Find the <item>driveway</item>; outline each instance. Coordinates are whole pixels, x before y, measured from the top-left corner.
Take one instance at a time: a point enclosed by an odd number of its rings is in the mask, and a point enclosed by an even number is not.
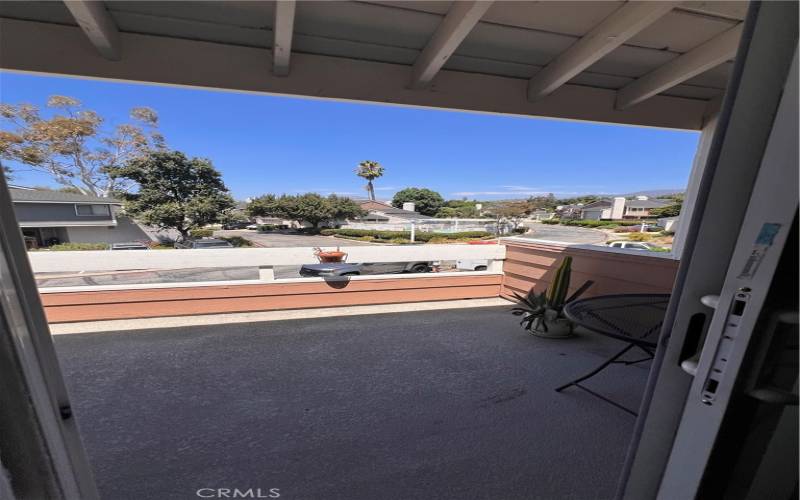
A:
[[[571,226],[557,225],[551,225],[538,223],[532,226],[532,233],[527,233],[521,237],[576,244],[602,244],[606,241],[607,237],[606,233],[594,229]]]
[[[619,342],[589,334],[559,341],[539,339],[523,332],[506,306],[181,328],[54,336],[55,345],[102,498],[111,500],[196,499],[199,488],[279,489],[282,500],[528,499],[605,499],[612,498],[635,418],[579,389],[557,393],[552,389],[592,368],[620,346]],[[631,407],[637,406],[647,377],[648,367],[615,365],[586,383],[590,388]]]
[[[240,236],[252,241],[262,247],[278,248],[287,247],[324,247],[347,246],[374,245],[371,243],[354,240],[350,240],[340,239],[329,236],[294,234],[287,234],[274,232],[262,233],[251,230],[225,230],[214,232],[215,236]]]

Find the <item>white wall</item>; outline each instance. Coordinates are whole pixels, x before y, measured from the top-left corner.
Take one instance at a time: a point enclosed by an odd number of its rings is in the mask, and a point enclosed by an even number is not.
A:
[[[96,226],[70,227],[66,228],[68,236],[69,242],[78,243],[115,243],[135,241],[147,241],[152,239],[142,228],[126,217],[117,217],[117,226]]]

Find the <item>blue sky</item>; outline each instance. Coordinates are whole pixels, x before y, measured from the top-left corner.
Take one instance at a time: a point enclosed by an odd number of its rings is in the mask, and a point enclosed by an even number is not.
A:
[[[43,107],[49,95],[58,94],[74,97],[102,115],[110,125],[126,122],[129,110],[136,106],[149,106],[159,113],[161,130],[170,146],[189,155],[210,158],[237,199],[268,193],[329,192],[365,197],[364,181],[352,173],[360,160],[377,160],[386,168],[386,175],[375,182],[378,198],[390,199],[394,192],[408,186],[427,187],[438,191],[446,198],[465,197],[483,199],[516,198],[551,192],[559,196],[594,193],[619,194],[646,190],[684,188],[700,134],[691,132],[402,107],[85,80],[0,72],[0,101],[11,104],[26,102]],[[21,166],[13,182],[25,185],[56,185],[46,174],[28,172]]]

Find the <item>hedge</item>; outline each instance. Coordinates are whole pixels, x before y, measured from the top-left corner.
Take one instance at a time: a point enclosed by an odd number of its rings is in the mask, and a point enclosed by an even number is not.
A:
[[[212,237],[214,232],[212,229],[194,229],[190,230],[190,232],[191,237],[197,238]]]
[[[320,233],[323,235],[337,235],[346,237],[357,238],[369,237],[374,239],[390,241],[393,240],[410,240],[410,231],[391,231],[356,229],[323,229]],[[450,233],[442,233],[417,231],[415,234],[415,241],[423,242],[427,242],[433,239],[453,240],[468,239],[478,239],[492,237],[491,233],[484,231],[469,231]]]
[[[591,228],[597,227],[612,228],[620,226],[631,226],[640,225],[643,221],[638,221],[628,220],[624,221],[616,220],[602,220],[568,219],[566,220],[554,219],[540,221],[543,223],[552,225],[559,224],[570,226],[588,227]]]
[[[52,251],[73,251],[96,250],[107,250],[109,247],[109,245],[105,243],[60,243],[46,248]]]

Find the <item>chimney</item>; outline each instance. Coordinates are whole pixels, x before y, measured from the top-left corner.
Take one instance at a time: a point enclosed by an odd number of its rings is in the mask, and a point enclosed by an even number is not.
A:
[[[615,197],[613,200],[611,212],[611,219],[617,220],[618,219],[623,219],[626,199],[625,197]]]
[[[408,211],[415,211],[415,204],[412,202],[404,202],[402,206],[402,209]]]

